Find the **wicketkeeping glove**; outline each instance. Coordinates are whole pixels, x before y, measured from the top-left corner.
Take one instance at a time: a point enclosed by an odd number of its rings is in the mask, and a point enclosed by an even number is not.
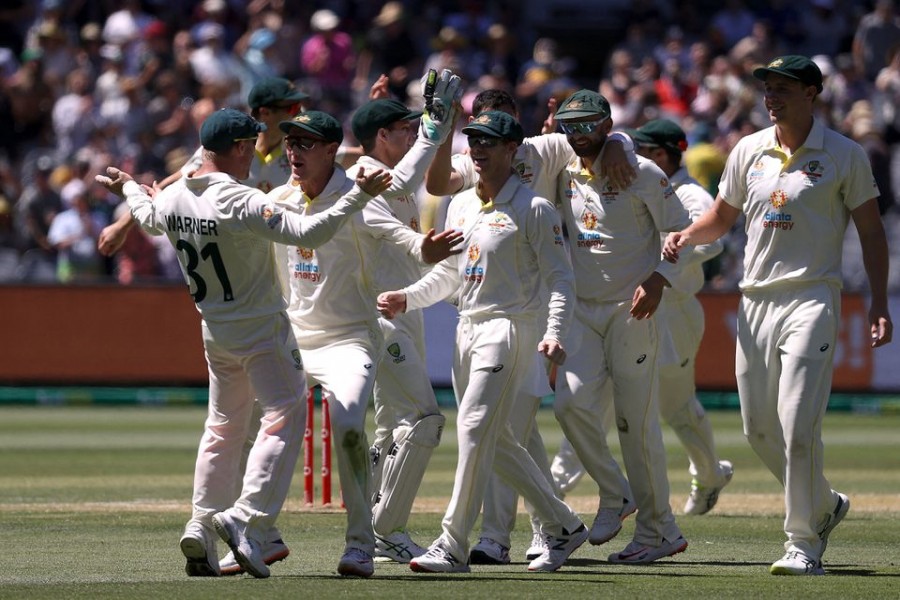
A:
[[[444,69],[437,78],[434,87],[433,99],[429,104],[426,99],[426,106],[422,117],[420,130],[423,136],[440,144],[444,143],[452,129],[455,116],[455,105],[463,94],[462,82],[459,76],[455,75],[448,69]],[[431,96],[430,91],[426,89],[428,75],[426,74],[422,80],[424,96]]]

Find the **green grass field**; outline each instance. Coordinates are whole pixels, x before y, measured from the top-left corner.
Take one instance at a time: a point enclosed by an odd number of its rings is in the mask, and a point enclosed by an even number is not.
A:
[[[698,518],[680,515],[689,484],[685,454],[666,430],[673,507],[690,546],[684,554],[644,567],[610,565],[604,559],[629,541],[634,519],[629,519],[619,537],[602,547],[583,546],[560,571],[550,574],[528,574],[523,554],[531,535],[526,518],[520,518],[513,539],[513,564],[503,567],[475,567],[469,575],[417,575],[401,564],[380,564],[370,580],[343,580],[334,572],[343,547],[344,516],[341,510],[303,507],[300,469],[279,525],[292,549],[291,557],[273,567],[271,579],[236,578],[188,579],[177,543],[189,512],[193,464],[205,410],[197,407],[0,407],[0,543],[4,559],[0,574],[0,598],[323,598],[340,597],[407,598],[609,597],[622,598],[897,598],[900,564],[900,415],[828,414],[825,429],[827,475],[835,487],[849,494],[853,505],[847,518],[832,536],[825,562],[825,578],[789,578],[768,576],[768,565],[783,554],[781,493],[776,483],[753,455],[741,433],[737,411],[711,413],[721,456],[733,460],[736,475],[713,513]],[[449,425],[417,500],[410,526],[419,542],[428,543],[438,534],[440,519],[451,488],[456,449],[454,428]],[[568,499],[589,523],[596,506],[595,487],[585,480]],[[542,410],[539,419],[549,449],[554,452],[561,438],[550,411]]]

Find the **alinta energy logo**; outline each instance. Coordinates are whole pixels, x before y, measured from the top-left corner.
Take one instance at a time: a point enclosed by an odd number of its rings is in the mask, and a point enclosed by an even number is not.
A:
[[[603,240],[600,234],[594,231],[598,224],[598,218],[592,211],[586,208],[581,216],[581,221],[584,229],[578,231],[576,242],[576,247],[585,248],[598,248],[603,245]]]
[[[478,244],[471,244],[467,250],[467,257],[469,264],[466,268],[464,280],[468,282],[481,283],[484,278],[484,267],[474,265],[478,260],[480,256],[480,248]]]
[[[769,203],[775,210],[765,212],[763,219],[763,228],[790,231],[794,225],[791,214],[782,211],[789,200],[787,193],[780,189],[776,189],[770,194]]]
[[[293,279],[307,280],[317,284],[321,279],[321,275],[319,265],[310,262],[314,256],[314,250],[301,247],[295,247],[300,260],[294,263]]]

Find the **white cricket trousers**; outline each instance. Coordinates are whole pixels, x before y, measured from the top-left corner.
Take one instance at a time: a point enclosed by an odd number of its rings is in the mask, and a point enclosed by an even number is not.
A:
[[[273,526],[287,496],[300,448],[305,419],[306,382],[297,351],[297,343],[286,314],[280,314],[228,322],[202,322],[202,333],[209,373],[209,410],[199,448],[195,470],[192,519],[211,527],[213,515],[232,507],[231,514],[248,525],[248,535],[259,540],[265,540],[265,533]],[[242,484],[239,468],[242,452],[249,430],[255,396],[261,409],[259,430],[249,454]]]
[[[665,324],[674,346],[675,354],[671,361],[660,362],[660,411],[664,421],[673,429],[684,447],[690,461],[690,473],[701,485],[714,486],[722,484],[712,428],[703,408],[696,395],[695,374],[697,353],[704,333],[705,321],[702,304],[694,295],[671,295],[664,296],[656,317],[661,325]]]
[[[565,435],[575,449],[587,472],[598,484],[603,508],[621,509],[629,482],[638,507],[634,541],[658,547],[664,539],[672,542],[681,535],[670,507],[665,450],[663,444],[658,412],[659,380],[657,363],[658,339],[655,319],[636,320],[629,315],[631,302],[594,302],[578,299],[569,355],[557,378],[555,413]],[[611,377],[617,428],[628,478],[626,482],[607,444],[603,418],[608,408],[602,389],[607,379]]]
[[[374,324],[370,329],[362,328],[356,336],[311,350],[300,349],[310,386],[320,384],[329,403],[332,431],[343,500],[347,513],[347,528],[345,538],[345,549],[358,548],[370,554],[374,553],[374,534],[372,526],[371,485],[371,470],[368,445],[365,431],[366,413],[373,391],[380,346],[380,332]]]
[[[785,548],[795,547],[814,559],[821,556],[821,544],[818,532],[827,521],[837,502],[837,496],[824,475],[824,452],[821,434],[822,422],[829,399],[840,311],[840,292],[836,287],[822,283],[769,292],[746,292],[741,300],[737,321],[736,374],[745,434],[752,448],[785,489]]]
[[[543,533],[559,536],[564,528],[570,532],[582,525],[580,519],[567,505],[556,497],[552,487],[526,450],[517,442],[508,422],[518,390],[528,372],[537,343],[537,331],[533,322],[515,319],[497,318],[474,321],[461,316],[457,332],[453,371],[453,383],[458,405],[457,430],[459,454],[452,496],[443,520],[442,545],[460,562],[467,563],[469,552],[469,535],[481,510],[487,483],[492,471],[497,473],[532,504],[541,523]]]
[[[375,431],[373,445],[382,451],[391,445],[393,429],[401,425],[411,427],[423,417],[440,414],[436,398],[427,369],[425,350],[423,314],[421,310],[413,310],[406,313],[399,314],[392,320],[379,319],[384,337],[383,350],[376,377],[374,390],[375,406]]]

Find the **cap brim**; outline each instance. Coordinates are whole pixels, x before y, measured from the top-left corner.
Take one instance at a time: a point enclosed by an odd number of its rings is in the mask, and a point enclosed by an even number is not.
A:
[[[414,119],[419,118],[424,114],[423,111],[410,111],[406,116],[401,119],[406,120],[410,120]]]
[[[297,89],[283,98],[283,101],[297,102],[308,99],[311,97],[307,94],[298,90]]]
[[[769,73],[783,76],[798,81],[803,81],[798,77],[791,73],[766,67],[759,67],[753,70],[753,76],[757,79],[764,81]]]
[[[478,134],[484,134],[490,137],[502,138],[503,136],[499,135],[497,132],[482,125],[476,124],[468,125],[461,130],[463,134],[467,135]]]
[[[554,117],[558,120],[563,120],[576,119],[591,116],[597,116],[604,118],[608,116],[602,112],[578,110],[559,112]]]
[[[293,121],[283,121],[279,123],[279,129],[286,134],[289,134],[294,128],[303,130],[322,139],[321,133],[314,129],[301,123]]]

